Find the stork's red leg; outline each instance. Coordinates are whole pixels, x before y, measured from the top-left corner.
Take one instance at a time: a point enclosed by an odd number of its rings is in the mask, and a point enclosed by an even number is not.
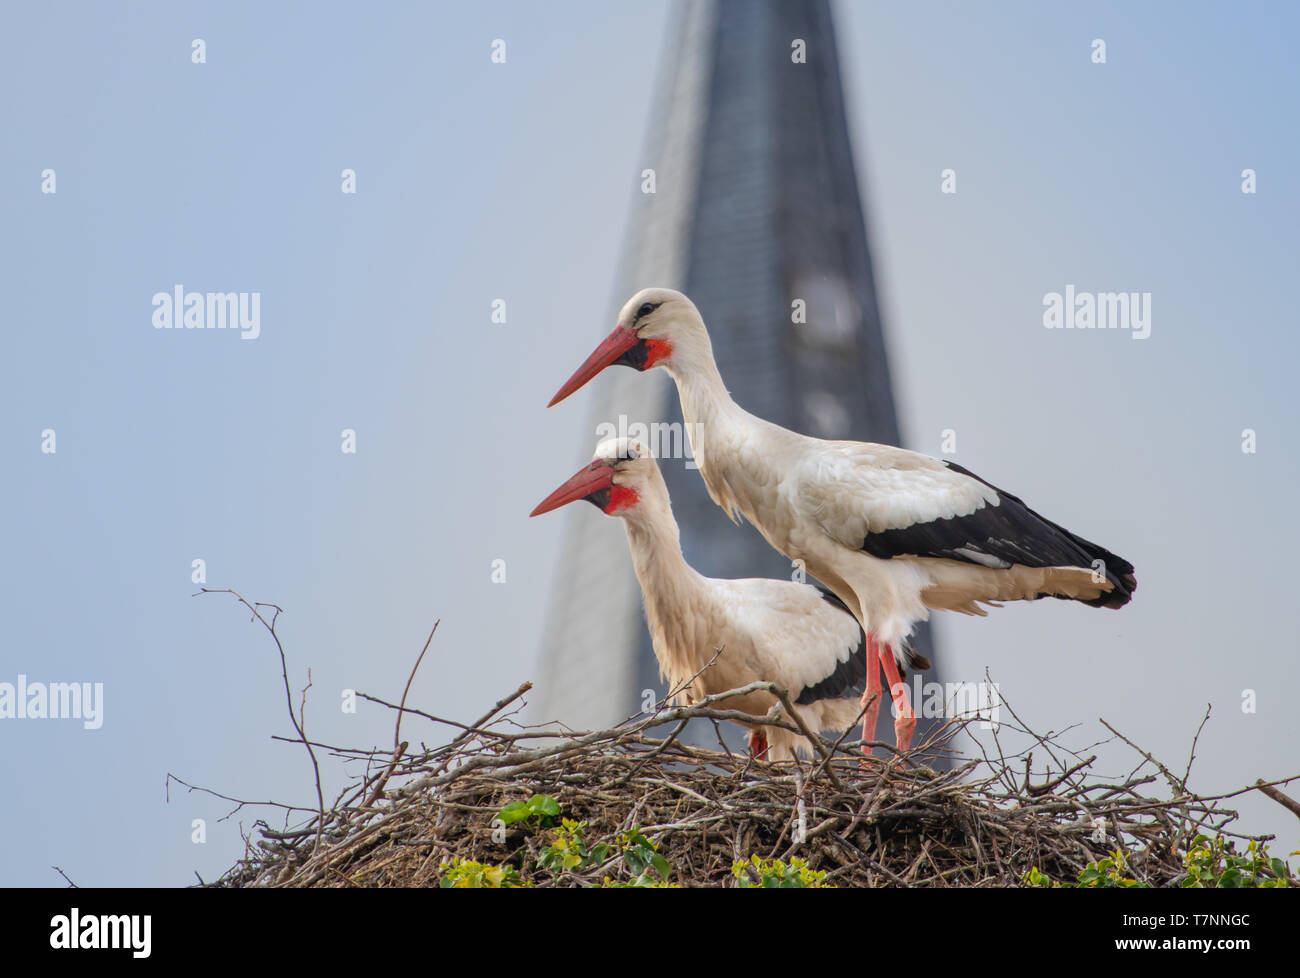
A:
[[[757,759],[765,760],[767,756],[768,744],[765,732],[759,729],[749,731],[747,742],[751,755]]]
[[[863,718],[862,753],[870,757],[872,750],[869,742],[874,740],[882,692],[877,644],[868,632],[865,644],[866,668],[866,689],[863,695],[862,702],[866,707]]]
[[[895,721],[896,745],[900,751],[905,751],[909,748],[916,721],[907,691],[906,686],[903,682],[892,651],[888,645],[880,644],[878,648],[879,656],[888,683],[896,714]]]

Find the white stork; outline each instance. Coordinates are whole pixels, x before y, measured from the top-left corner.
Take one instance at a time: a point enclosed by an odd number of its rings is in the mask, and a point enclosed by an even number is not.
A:
[[[1051,596],[1117,609],[1129,601],[1137,585],[1132,564],[1040,516],[1017,497],[1003,491],[956,464],[887,445],[818,439],[792,432],[747,413],[730,398],[716,365],[705,324],[691,299],[673,289],[653,288],[637,292],[622,309],[616,327],[554,396],[550,406],[570,395],[611,363],[646,369],[663,366],[675,381],[696,462],[713,500],[734,520],[745,516],[780,553],[799,561],[854,611],[867,636],[867,658],[878,654],[894,700],[899,749],[907,748],[915,722],[898,669],[930,665],[905,644],[913,626],[935,608],[985,616],[983,605]],[[879,673],[867,668],[863,741],[873,740],[879,700]]]
[[[681,700],[696,701],[761,680],[785,688],[801,720],[810,731],[845,730],[856,720],[865,683],[864,634],[852,613],[834,595],[807,584],[769,579],[722,580],[705,577],[689,566],[683,556],[667,489],[655,460],[643,444],[621,437],[600,442],[592,461],[547,497],[529,515],[536,516],[577,500],[586,500],[624,521],[634,568],[643,593],[646,616],[660,672]],[[749,750],[756,756],[782,760],[812,750],[806,738],[781,728],[750,725]],[[780,701],[767,691],[719,701],[717,707],[763,716]]]

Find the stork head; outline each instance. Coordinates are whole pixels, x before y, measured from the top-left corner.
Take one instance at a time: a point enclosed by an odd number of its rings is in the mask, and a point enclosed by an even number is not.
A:
[[[585,500],[594,504],[607,514],[628,517],[634,515],[645,501],[655,496],[662,483],[655,460],[641,442],[623,437],[604,440],[597,446],[593,460],[542,501],[529,515],[536,516],[553,510],[574,501]]]
[[[711,357],[711,350],[703,321],[694,304],[682,293],[667,288],[647,288],[636,293],[622,308],[616,326],[553,397],[547,406],[552,406],[576,391],[607,367],[614,364],[629,366],[641,371],[660,366],[672,369],[703,353]]]

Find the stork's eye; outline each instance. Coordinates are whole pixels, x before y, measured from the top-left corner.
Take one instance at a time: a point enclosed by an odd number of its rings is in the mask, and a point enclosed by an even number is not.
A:
[[[637,314],[638,319],[649,315],[657,308],[657,304],[646,302],[639,307]]]

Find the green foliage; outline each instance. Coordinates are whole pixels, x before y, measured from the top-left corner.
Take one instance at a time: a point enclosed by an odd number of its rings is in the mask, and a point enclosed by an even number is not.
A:
[[[1043,888],[1148,888],[1148,884],[1143,883],[1127,874],[1128,867],[1124,851],[1117,849],[1109,856],[1101,860],[1091,862],[1080,871],[1074,882],[1061,882],[1055,881],[1035,867],[1030,869],[1024,876],[1023,885],[1028,887]]]
[[[560,805],[552,796],[535,794],[526,801],[520,800],[508,803],[496,816],[506,825],[524,822],[529,830],[553,826],[561,811]]]
[[[1214,838],[1198,835],[1184,858],[1188,874],[1182,885],[1186,888],[1284,888],[1299,882],[1285,859],[1269,856],[1267,845],[1249,839],[1245,853],[1237,853],[1234,841],[1226,841],[1221,835]]]
[[[1080,869],[1078,877],[1071,883],[1059,883],[1036,866],[1025,874],[1023,886],[1047,888],[1082,888],[1086,890],[1127,890],[1134,887],[1146,890],[1150,886],[1127,874],[1128,862],[1124,849],[1116,849],[1109,857],[1092,862]]]
[[[524,888],[530,885],[521,878],[515,868],[509,865],[494,866],[473,861],[454,858],[449,862],[443,864],[444,870],[440,880],[440,888]]]
[[[458,859],[445,863],[440,883],[443,888],[514,888],[551,883],[608,888],[675,888],[671,864],[637,825],[611,838],[588,840],[588,822],[562,817],[559,801],[548,795],[535,794],[530,799],[510,802],[495,816],[506,825],[517,825],[531,835],[546,830],[545,844],[533,851],[533,842],[519,849],[511,859],[518,865],[506,863],[499,866]],[[787,863],[779,859],[763,859],[757,855],[734,863],[732,872],[741,888],[828,888],[825,871],[813,871],[802,858],[793,858]],[[536,876],[530,867],[547,876]]]
[[[1024,876],[1022,885],[1034,888],[1050,888],[1059,887],[1061,884],[1055,882],[1036,867],[1032,867]]]
[[[604,875],[601,884],[605,888],[662,888],[670,886],[671,869],[667,860],[658,852],[656,844],[644,836],[638,827],[622,833],[617,842],[598,842],[589,846],[585,837],[586,823],[563,818],[560,827],[554,830],[551,843],[539,852],[537,865],[557,876],[570,873],[586,885],[592,885],[589,874],[604,867],[614,857],[622,864],[609,867],[619,876]]]
[[[496,817],[506,824],[520,824],[530,832],[551,829],[550,841],[536,854],[536,865],[556,878],[567,877],[580,885],[616,888],[660,888],[672,886],[670,865],[654,843],[643,834],[638,826],[621,833],[617,839],[588,842],[586,822],[560,817],[561,807],[555,799],[546,795],[535,795],[527,801],[517,801],[506,805]],[[596,884],[594,873],[607,870],[600,884]]]
[[[1079,873],[1076,885],[1081,888],[1149,888],[1148,884],[1142,883],[1132,876],[1126,875],[1128,868],[1125,853],[1120,849],[1115,849],[1109,857],[1089,864]]]
[[[1188,874],[1181,886],[1195,888],[1274,888],[1295,885],[1300,882],[1285,860],[1269,855],[1267,845],[1250,840],[1244,853],[1237,852],[1234,842],[1221,836],[1211,837],[1198,835],[1183,858]],[[1116,849],[1108,858],[1090,863],[1080,871],[1075,882],[1056,882],[1035,867],[1024,874],[1024,886],[1044,888],[1130,888],[1148,886],[1129,875],[1124,851]]]
[[[602,885],[613,888],[666,888],[671,886],[671,870],[668,861],[657,850],[656,844],[643,835],[638,826],[622,833],[620,838],[622,861],[632,878],[627,881],[616,881],[607,877]]]
[[[830,888],[824,881],[826,872],[810,870],[804,859],[793,857],[788,865],[779,859],[764,860],[754,853],[748,861],[735,861],[732,870],[739,888]]]
[[[584,838],[586,823],[564,818],[560,827],[554,831],[553,842],[539,853],[538,862],[541,867],[557,875],[569,871],[582,872],[602,865],[609,858],[610,844],[602,842],[588,847]]]

